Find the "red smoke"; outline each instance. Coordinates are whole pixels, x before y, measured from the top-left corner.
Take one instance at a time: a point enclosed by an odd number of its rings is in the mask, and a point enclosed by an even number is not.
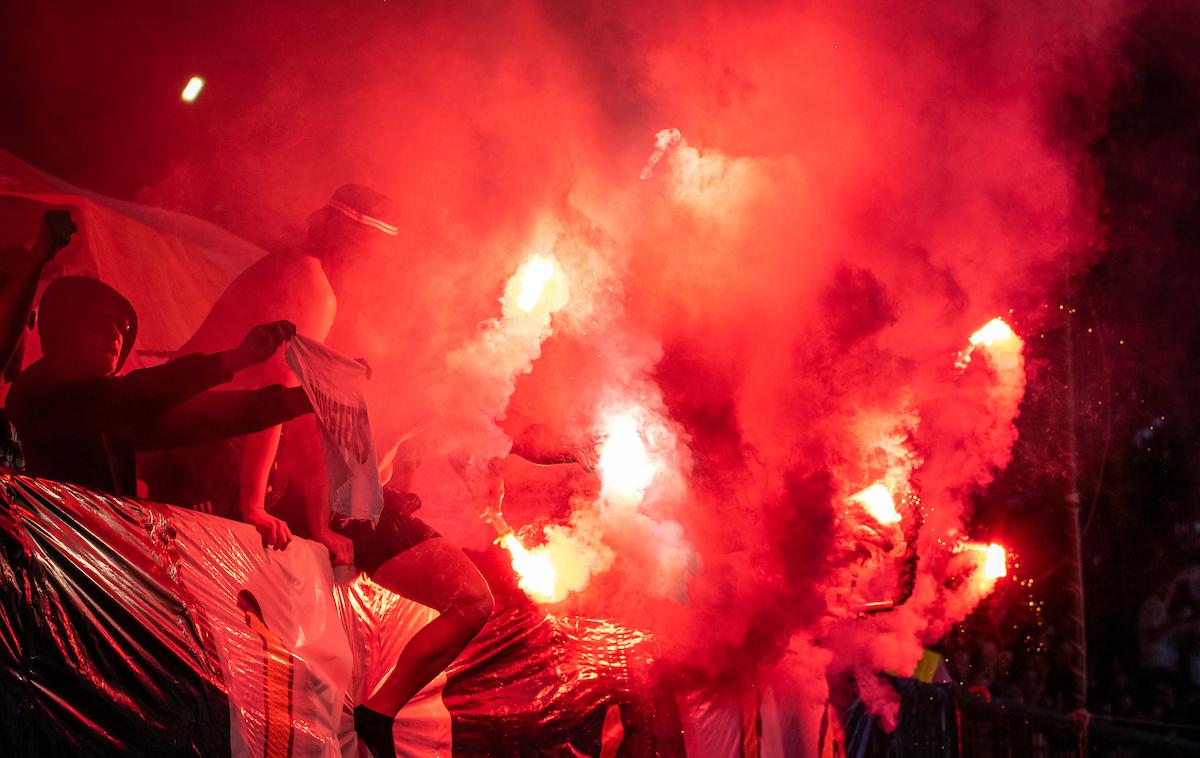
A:
[[[977,551],[954,552],[969,517],[969,497],[1007,463],[1024,378],[992,359],[954,366],[972,333],[999,315],[1025,334],[1034,304],[1058,286],[1097,237],[1092,168],[1058,129],[1059,104],[1068,93],[1085,112],[1101,104],[1103,77],[1123,16],[1114,3],[995,1],[843,4],[547,3],[486,4],[469,10],[342,8],[265,17],[259,9],[234,8],[224,46],[254,62],[243,79],[217,64],[195,109],[207,127],[204,159],[177,162],[140,195],[219,221],[260,242],[283,240],[340,182],[361,181],[394,196],[405,209],[399,246],[361,278],[379,329],[376,374],[413,387],[407,398],[493,397],[486,371],[440,372],[446,354],[469,355],[485,319],[499,318],[503,284],[545,239],[570,280],[571,297],[528,373],[517,378],[510,408],[578,440],[603,430],[607,409],[633,406],[661,467],[643,502],[628,511],[593,511],[577,477],[509,463],[508,519],[518,525],[542,518],[587,539],[599,566],[573,601],[581,609],[662,633],[669,657],[721,674],[787,658],[806,692],[823,693],[826,672],[853,674],[875,710],[895,717],[876,671],[910,673],[922,651],[979,600]],[[461,479],[430,452],[456,442],[422,443],[421,493],[438,528],[465,541],[485,535]],[[902,519],[925,518],[918,537],[899,525],[874,525],[845,499],[879,481],[891,484]],[[900,559],[909,536],[920,546],[912,597],[893,613],[854,621],[848,599],[888,600],[901,580]],[[435,410],[375,404],[372,416],[394,424]]]

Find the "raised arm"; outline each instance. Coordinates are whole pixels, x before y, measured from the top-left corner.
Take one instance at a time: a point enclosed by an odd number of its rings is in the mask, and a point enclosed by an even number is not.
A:
[[[20,261],[0,288],[0,368],[5,367],[16,351],[29,320],[29,315],[42,272],[58,251],[68,245],[77,228],[66,210],[52,210],[45,213],[42,226],[38,237],[29,253]]]

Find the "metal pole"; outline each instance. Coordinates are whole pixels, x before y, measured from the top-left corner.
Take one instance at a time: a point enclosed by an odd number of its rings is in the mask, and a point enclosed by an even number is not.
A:
[[[1074,634],[1071,642],[1072,652],[1073,705],[1080,729],[1080,756],[1086,751],[1086,724],[1088,681],[1087,642],[1085,607],[1085,591],[1082,556],[1082,539],[1080,523],[1080,497],[1078,485],[1078,452],[1076,422],[1076,399],[1073,333],[1073,309],[1068,306],[1065,310],[1065,357],[1066,391],[1065,396],[1067,431],[1068,492],[1065,499],[1068,523],[1067,530],[1069,543],[1067,588],[1070,596],[1069,616]]]

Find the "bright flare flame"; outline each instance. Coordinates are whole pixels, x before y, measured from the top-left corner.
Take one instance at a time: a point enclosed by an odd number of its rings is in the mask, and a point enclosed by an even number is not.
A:
[[[555,274],[555,265],[553,260],[542,256],[535,256],[524,264],[521,274],[519,293],[517,299],[517,305],[519,309],[527,313],[533,310],[537,305],[547,284]]]
[[[902,516],[896,509],[894,500],[889,490],[881,483],[876,483],[851,496],[848,500],[861,504],[875,520],[882,524],[893,524],[901,521]]]
[[[603,427],[604,441],[600,444],[598,466],[602,484],[601,494],[606,500],[638,504],[658,470],[639,431],[637,419],[628,414],[619,414],[608,418]]]
[[[1005,549],[1000,544],[992,543],[987,545],[979,544],[969,544],[965,546],[981,554],[981,563],[979,567],[982,583],[986,586],[1007,575],[1007,562]]]
[[[187,83],[181,94],[181,98],[184,102],[193,103],[198,97],[205,84],[205,80],[198,76],[193,76]]]
[[[999,318],[994,318],[970,337],[970,345],[990,347],[1015,339],[1016,335],[1006,322]]]
[[[996,543],[992,543],[987,546],[982,548],[984,552],[983,575],[987,580],[995,580],[1007,576],[1006,556],[1006,552],[1004,548]]]
[[[500,538],[501,545],[510,552],[512,565],[518,577],[518,586],[536,601],[550,603],[562,600],[565,594],[558,586],[558,574],[548,553],[536,550],[532,552],[525,548],[513,533],[509,532]]]
[[[994,361],[998,361],[1002,364],[1011,363],[1013,356],[1019,356],[1023,347],[1023,342],[1002,318],[994,318],[969,337],[969,345],[959,355],[955,365],[960,370],[965,370],[977,348],[982,348],[987,351]]]

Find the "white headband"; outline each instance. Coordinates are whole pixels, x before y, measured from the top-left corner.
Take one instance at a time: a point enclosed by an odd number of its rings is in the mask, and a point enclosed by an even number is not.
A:
[[[397,236],[399,232],[399,228],[380,219],[363,214],[350,206],[334,199],[329,199],[328,206],[340,212],[354,221],[375,228],[390,236]]]

